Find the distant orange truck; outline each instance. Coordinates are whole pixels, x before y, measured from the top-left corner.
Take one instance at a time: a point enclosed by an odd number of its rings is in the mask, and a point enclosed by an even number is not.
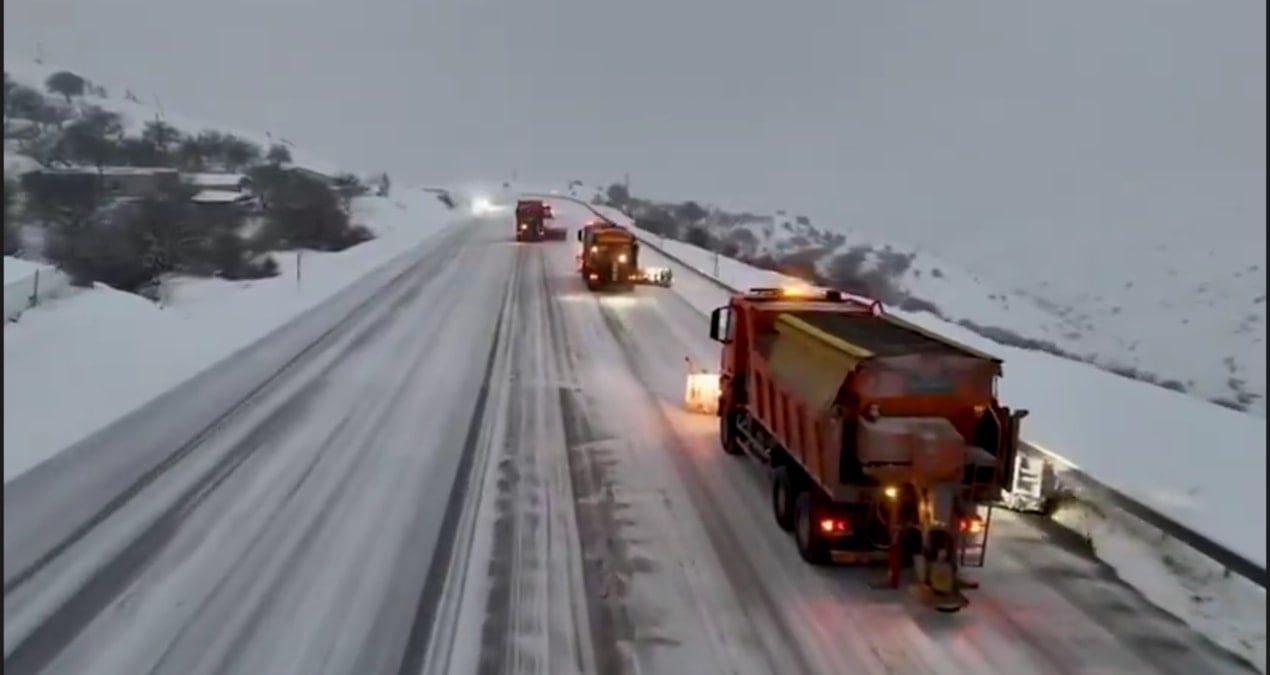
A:
[[[637,285],[652,285],[669,287],[671,283],[671,271],[666,268],[640,268],[638,259],[640,246],[634,234],[627,229],[608,222],[598,221],[587,224],[576,235],[583,246],[578,258],[580,275],[590,291],[602,290],[631,291]]]

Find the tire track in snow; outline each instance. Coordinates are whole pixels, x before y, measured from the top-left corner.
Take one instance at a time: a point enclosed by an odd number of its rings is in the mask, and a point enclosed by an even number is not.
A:
[[[277,386],[278,382],[333,345],[349,331],[356,330],[359,337],[347,348],[353,349],[393,318],[394,310],[405,304],[437,273],[441,266],[434,264],[452,256],[462,236],[460,231],[446,236],[441,244],[425,253],[418,261],[388,281],[380,291],[355,307],[349,315],[316,338],[234,406],[222,413],[200,432],[177,448],[161,462],[145,473],[57,543],[16,572],[6,573],[4,588],[6,599],[70,549],[147,487],[186,457],[207,438],[232,421],[254,402]],[[384,308],[382,293],[399,293],[386,310],[381,312],[368,324],[357,323],[375,310]],[[335,365],[334,361],[317,374],[318,378]],[[20,505],[5,505],[13,509]],[[418,283],[413,286],[407,285],[413,281]]]
[[[587,615],[591,636],[592,659],[597,673],[618,675],[635,671],[635,662],[620,646],[635,641],[635,623],[624,604],[626,590],[624,582],[634,572],[621,533],[622,525],[617,514],[619,507],[611,490],[608,469],[614,462],[605,444],[614,437],[592,425],[584,394],[576,389],[560,387],[556,391],[563,427],[566,458],[573,497],[572,501],[582,561],[580,572],[585,593]],[[576,379],[578,354],[553,296],[546,309],[549,329],[562,361],[562,371]]]
[[[741,541],[736,538],[728,525],[721,505],[714,501],[709,491],[692,489],[692,484],[702,484],[704,480],[680,443],[670,422],[664,418],[660,402],[647,382],[640,374],[643,370],[638,347],[612,309],[601,304],[598,308],[602,322],[621,353],[627,368],[644,393],[653,415],[659,422],[658,435],[668,447],[674,464],[680,475],[689,479],[688,492],[714,549],[719,553],[723,571],[729,577],[732,587],[746,599],[746,617],[759,630],[769,629],[776,634],[766,645],[785,645],[778,653],[769,654],[769,667],[773,673],[796,672],[800,673],[841,672],[851,664],[839,663],[833,668],[826,668],[824,662],[813,662],[804,651],[796,648],[801,642],[790,626],[781,619],[780,605],[770,593],[762,574],[750,564],[750,557]]]
[[[692,511],[696,497],[676,481],[671,448],[664,448],[655,410],[642,402],[648,397],[601,320],[602,296],[586,291],[574,274],[555,293],[556,324],[564,348],[556,353],[572,362],[566,381],[584,383],[584,389],[561,387],[560,396],[570,438],[568,443],[585,564],[588,610],[595,633],[596,673],[661,672],[773,673],[800,672],[802,656],[778,644],[780,628],[746,615],[754,597],[745,584],[727,582],[725,561],[699,541],[709,538],[709,531]],[[641,302],[631,296],[614,296],[613,302]]]
[[[416,675],[421,671],[448,571],[452,563],[458,523],[472,476],[472,467],[482,427],[486,422],[486,409],[492,384],[491,379],[500,343],[504,338],[510,294],[514,292],[511,285],[519,283],[522,260],[519,254],[502,299],[477,398],[462,448],[455,483],[447,501],[441,527],[426,578],[418,599],[406,646],[398,671],[399,675]]]
[[[532,355],[527,347],[533,336],[528,327],[530,306],[526,299],[531,291],[526,282],[525,261],[529,250],[518,246],[513,296],[513,311],[508,319],[510,365],[506,385],[511,391],[503,418],[508,430],[495,462],[497,494],[494,498],[493,546],[486,572],[489,582],[477,669],[479,673],[522,672],[526,658],[518,638],[524,634],[521,600],[523,575],[535,573],[535,569],[524,569],[524,539],[532,536],[538,521],[522,511],[530,490],[524,483],[533,477],[532,457],[527,457],[526,445],[533,440],[533,430],[524,409],[533,392],[524,380],[532,364],[527,362]]]
[[[487,570],[488,583],[478,673],[550,673],[554,675],[595,672],[581,570],[581,547],[566,454],[567,436],[557,390],[570,384],[570,375],[559,363],[564,346],[553,320],[556,311],[549,281],[552,271],[546,263],[542,245],[521,248],[525,258],[519,283],[524,296],[518,302],[510,381],[511,397],[504,422],[510,431],[495,470],[492,534],[493,545]]]

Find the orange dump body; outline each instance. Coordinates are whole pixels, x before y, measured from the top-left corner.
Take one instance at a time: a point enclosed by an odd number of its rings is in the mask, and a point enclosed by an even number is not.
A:
[[[972,502],[996,502],[1013,468],[1017,433],[1009,411],[995,399],[995,382],[1001,371],[1000,360],[857,302],[739,295],[731,301],[731,341],[724,345],[721,380],[734,384],[723,388],[722,398],[741,396],[738,402],[767,435],[785,449],[827,493],[844,502],[869,499],[871,490],[888,483],[964,481]]]

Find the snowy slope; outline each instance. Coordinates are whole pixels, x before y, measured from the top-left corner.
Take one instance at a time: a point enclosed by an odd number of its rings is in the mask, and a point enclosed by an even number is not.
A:
[[[65,70],[75,73],[93,83],[105,87],[107,96],[100,96],[88,91],[82,98],[82,104],[95,106],[120,115],[125,135],[139,135],[146,123],[160,119],[185,134],[195,134],[210,130],[231,134],[253,143],[266,150],[273,144],[285,145],[291,151],[292,164],[328,175],[335,175],[341,169],[338,165],[295,146],[287,139],[256,131],[231,128],[221,124],[215,124],[160,107],[158,100],[144,91],[135,91],[120,86],[112,81],[98,78],[98,74],[80,67],[68,67],[61,64],[37,63],[27,58],[14,58],[6,54],[4,67],[14,81],[45,92],[45,82],[49,75]],[[11,170],[9,157],[6,152],[6,171]],[[29,167],[29,163],[12,167],[16,169]],[[128,100],[128,93],[132,94],[137,100]]]
[[[403,190],[396,201],[375,197],[361,198],[364,222],[377,231],[378,238],[341,252],[279,256],[280,276],[242,283],[213,279],[175,279],[162,307],[141,297],[101,286],[25,311],[19,322],[5,326],[4,343],[5,431],[4,479],[11,479],[290,321],[303,311],[319,305],[345,287],[435,234],[450,218],[445,208],[430,193]]]
[[[619,205],[638,218],[671,223],[669,236],[685,241],[707,232],[712,247],[758,266],[800,275],[814,272],[828,283],[850,287],[853,281],[887,302],[930,311],[997,341],[1047,351],[1265,417],[1265,261],[1233,269],[1209,266],[1178,268],[1176,254],[1160,243],[1130,262],[1111,269],[1068,274],[1086,290],[1072,294],[1073,285],[1022,276],[1008,286],[1009,252],[987,243],[1001,257],[980,274],[925,249],[845,228],[820,228],[810,218],[779,211],[770,214],[732,213],[715,208],[697,221],[684,216],[683,206],[636,200]],[[1209,259],[1217,255],[1215,248],[1204,253]]]

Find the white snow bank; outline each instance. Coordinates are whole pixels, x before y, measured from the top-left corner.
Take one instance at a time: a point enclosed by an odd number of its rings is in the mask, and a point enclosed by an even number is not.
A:
[[[354,221],[368,225],[379,237],[339,253],[278,253],[281,275],[270,279],[236,282],[214,279],[175,278],[164,284],[163,308],[140,297],[100,286],[68,298],[39,306],[24,313],[19,323],[6,325],[4,337],[4,478],[6,482],[272,331],[439,230],[449,215],[434,195],[420,191],[402,191],[400,198],[362,197],[354,201]]]
[[[1052,518],[1063,526],[1085,537],[1091,544],[1097,557],[1113,568],[1121,579],[1138,590],[1155,605],[1177,617],[1221,647],[1249,661],[1262,673],[1266,673],[1266,591],[1243,577],[1230,574],[1220,565],[1157,529],[1123,513],[1102,511],[1082,502],[1069,502],[1059,508]]]
[[[6,178],[15,178],[25,173],[42,168],[38,161],[26,155],[10,152],[7,149],[4,154],[4,174]]]
[[[4,313],[6,322],[17,318],[35,305],[73,294],[77,289],[71,285],[70,277],[50,266],[26,260],[5,256]]]
[[[4,282],[6,286],[13,282],[23,280],[41,270],[52,270],[50,266],[35,262],[9,256],[4,256]]]
[[[1266,421],[1164,389],[1111,374],[1096,367],[1036,352],[999,345],[968,330],[926,315],[891,310],[896,314],[950,337],[1002,357],[1005,362],[1000,394],[1010,406],[1032,410],[1024,425],[1024,435],[1032,444],[1061,457],[1088,475],[1264,567],[1266,558]],[[795,280],[719,256],[718,279],[737,288],[779,285]],[[662,249],[708,277],[714,274],[715,254],[677,241],[666,241],[635,229],[642,240]],[[704,313],[726,302],[727,292],[687,273],[676,277],[676,289]],[[630,224],[629,219],[614,209],[594,207],[619,223]]]

